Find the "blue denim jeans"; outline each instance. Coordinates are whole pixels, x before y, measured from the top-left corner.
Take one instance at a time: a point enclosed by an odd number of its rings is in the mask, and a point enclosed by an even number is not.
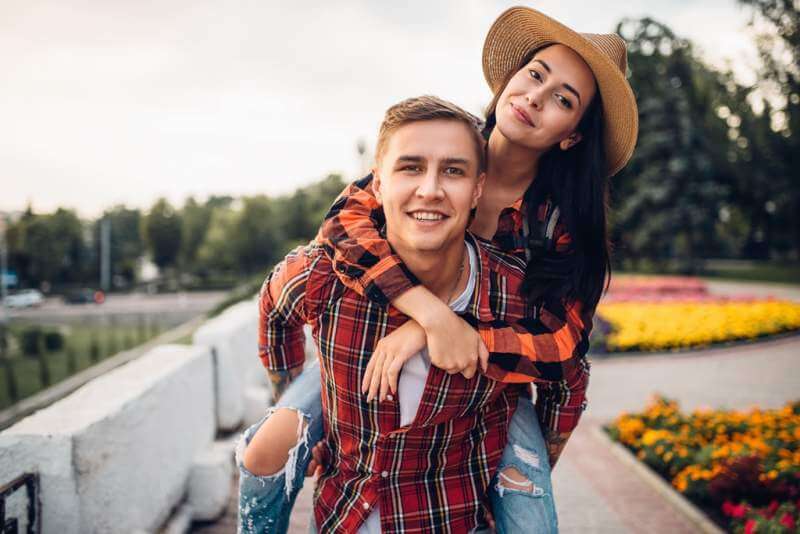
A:
[[[310,451],[322,436],[321,389],[318,362],[309,363],[287,389],[275,407],[269,409],[263,418],[244,432],[236,450],[236,462],[240,473],[239,494],[239,533],[285,533],[288,527],[289,517],[297,495],[303,484],[305,471],[311,458]],[[557,515],[552,491],[551,474],[546,448],[532,400],[521,396],[509,426],[508,442],[505,448],[497,471],[490,486],[490,500],[498,534],[530,533],[535,534],[558,533]],[[242,463],[244,449],[265,420],[277,407],[290,407],[298,410],[309,424],[299,443],[291,452],[285,469],[271,476],[257,476],[249,472]],[[510,467],[515,468],[531,482],[522,489],[505,487],[502,470]],[[309,532],[316,532],[312,516]]]
[[[239,471],[239,505],[237,534],[285,533],[288,528],[290,514],[298,493],[303,486],[306,469],[311,459],[311,449],[323,436],[323,423],[321,399],[321,382],[318,361],[314,360],[307,363],[302,373],[295,378],[276,404],[268,409],[265,415],[256,423],[245,430],[240,438],[235,451],[236,464]],[[291,408],[301,414],[307,425],[296,446],[290,452],[289,458],[284,468],[273,475],[259,476],[250,472],[243,464],[244,450],[263,423],[277,408]]]

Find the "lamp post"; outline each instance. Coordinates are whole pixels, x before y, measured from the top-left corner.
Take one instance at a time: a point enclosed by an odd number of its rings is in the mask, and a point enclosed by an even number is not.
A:
[[[5,214],[0,214],[0,298],[2,298],[0,305],[0,324],[4,326],[7,321],[8,314],[6,309],[7,297],[7,249],[6,230],[7,224]]]

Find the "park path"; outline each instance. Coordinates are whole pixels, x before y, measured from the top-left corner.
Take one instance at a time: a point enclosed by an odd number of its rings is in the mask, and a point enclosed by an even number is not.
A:
[[[682,353],[660,353],[605,358],[593,355],[589,392],[589,406],[553,472],[554,495],[558,508],[560,531],[564,533],[688,533],[698,531],[653,488],[621,462],[597,436],[596,429],[610,421],[623,411],[641,411],[652,394],[660,392],[679,401],[682,409],[689,410],[699,407],[746,409],[750,407],[775,408],[800,397],[800,334],[770,341]],[[711,290],[716,293],[729,294],[772,295],[776,297],[800,301],[800,287],[720,282],[711,282]],[[309,479],[300,495],[291,520],[290,533],[306,533],[311,510],[312,483]]]

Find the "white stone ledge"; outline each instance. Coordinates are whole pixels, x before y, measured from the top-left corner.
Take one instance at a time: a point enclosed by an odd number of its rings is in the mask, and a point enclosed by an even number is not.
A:
[[[217,396],[217,425],[220,430],[233,431],[242,424],[246,409],[244,392],[247,387],[257,384],[266,385],[266,375],[258,356],[257,335],[258,307],[256,298],[231,306],[220,315],[206,322],[193,334],[193,344],[211,347],[216,356]]]
[[[88,383],[67,397],[24,419],[0,434],[0,480],[7,482],[25,472],[39,472],[40,478],[42,531],[62,534],[100,532],[108,533],[156,530],[167,518],[172,508],[181,501],[186,491],[186,482],[197,454],[210,446],[215,434],[213,387],[211,354],[207,347],[164,345]]]

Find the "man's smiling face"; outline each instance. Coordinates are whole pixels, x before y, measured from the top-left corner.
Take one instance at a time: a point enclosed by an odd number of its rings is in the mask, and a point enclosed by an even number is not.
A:
[[[388,241],[398,250],[429,253],[443,251],[462,240],[469,222],[470,212],[476,205],[482,190],[484,176],[479,169],[479,159],[473,134],[467,125],[455,120],[438,119],[407,123],[393,132],[375,170],[375,184],[376,196],[383,206],[386,218]]]

